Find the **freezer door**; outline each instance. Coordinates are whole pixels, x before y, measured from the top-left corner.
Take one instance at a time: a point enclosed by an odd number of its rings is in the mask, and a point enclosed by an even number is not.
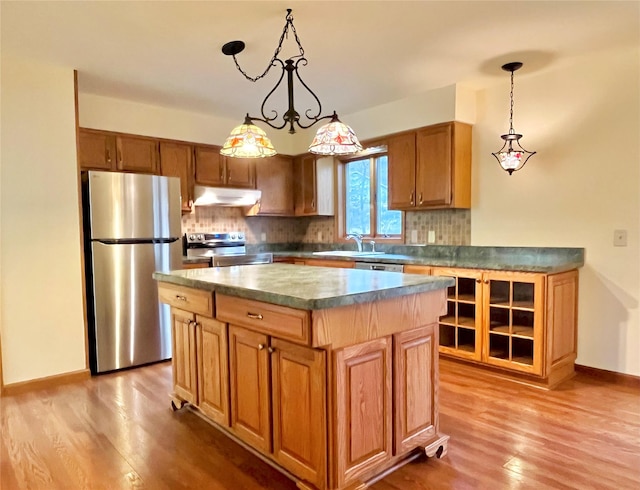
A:
[[[167,271],[181,268],[181,242],[178,240],[172,243],[154,244],[123,244],[109,245],[98,242],[92,242],[92,283],[94,295],[91,307],[93,324],[90,334],[91,346],[91,364],[93,372],[103,372],[171,358],[171,320],[169,307],[158,302],[157,285],[151,274],[155,271]]]
[[[87,195],[89,208],[91,239],[140,239],[181,237],[181,211],[180,182],[179,178],[139,174],[91,171],[87,175],[88,191]]]

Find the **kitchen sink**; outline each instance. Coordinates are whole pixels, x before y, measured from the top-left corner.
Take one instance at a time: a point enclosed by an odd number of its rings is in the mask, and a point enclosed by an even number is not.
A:
[[[354,257],[363,257],[384,255],[386,252],[356,251],[351,251],[335,250],[333,251],[329,251],[313,252],[314,255],[329,256]]]

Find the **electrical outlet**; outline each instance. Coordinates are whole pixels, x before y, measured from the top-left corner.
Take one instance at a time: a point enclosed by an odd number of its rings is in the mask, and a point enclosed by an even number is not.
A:
[[[263,232],[261,234],[261,241],[264,242],[266,241],[266,234],[267,233]]]
[[[614,234],[613,245],[617,247],[626,247],[627,245],[627,230],[614,230]]]
[[[433,230],[429,230],[428,233],[428,243],[431,244],[435,243],[435,231]]]
[[[411,235],[410,239],[411,243],[415,243],[414,244],[418,242],[418,234],[417,230],[411,230]]]
[[[322,242],[322,233],[323,232],[319,231],[317,233],[317,240],[318,242]]]

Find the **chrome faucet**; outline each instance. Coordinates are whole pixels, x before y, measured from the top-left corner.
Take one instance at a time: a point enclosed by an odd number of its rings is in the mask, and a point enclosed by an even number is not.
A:
[[[362,235],[358,234],[348,234],[345,239],[353,239],[356,243],[358,252],[362,252],[362,239],[363,239]]]
[[[376,252],[375,247],[375,241],[373,240],[370,241],[371,247],[371,252]]]

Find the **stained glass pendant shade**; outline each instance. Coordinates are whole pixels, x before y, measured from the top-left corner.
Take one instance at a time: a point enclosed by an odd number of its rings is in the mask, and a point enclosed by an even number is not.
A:
[[[514,101],[513,103],[514,72],[524,65],[520,62],[511,62],[502,66],[503,70],[511,72],[510,112],[510,128],[508,133],[500,136],[504,141],[502,148],[498,151],[491,154],[496,158],[503,169],[511,175],[515,171],[520,170],[526,163],[530,157],[536,153],[525,150],[520,144],[519,140],[522,138],[522,134],[517,134],[513,127],[513,111]]]
[[[352,154],[362,150],[362,146],[354,132],[350,127],[339,120],[337,115],[334,111],[331,121],[319,128],[309,148],[310,152],[322,155],[339,155]]]
[[[222,155],[227,156],[241,158],[251,158],[270,157],[277,153],[270,140],[262,129],[252,123],[252,122],[247,114],[244,123],[234,128],[225,142],[220,152]]]

